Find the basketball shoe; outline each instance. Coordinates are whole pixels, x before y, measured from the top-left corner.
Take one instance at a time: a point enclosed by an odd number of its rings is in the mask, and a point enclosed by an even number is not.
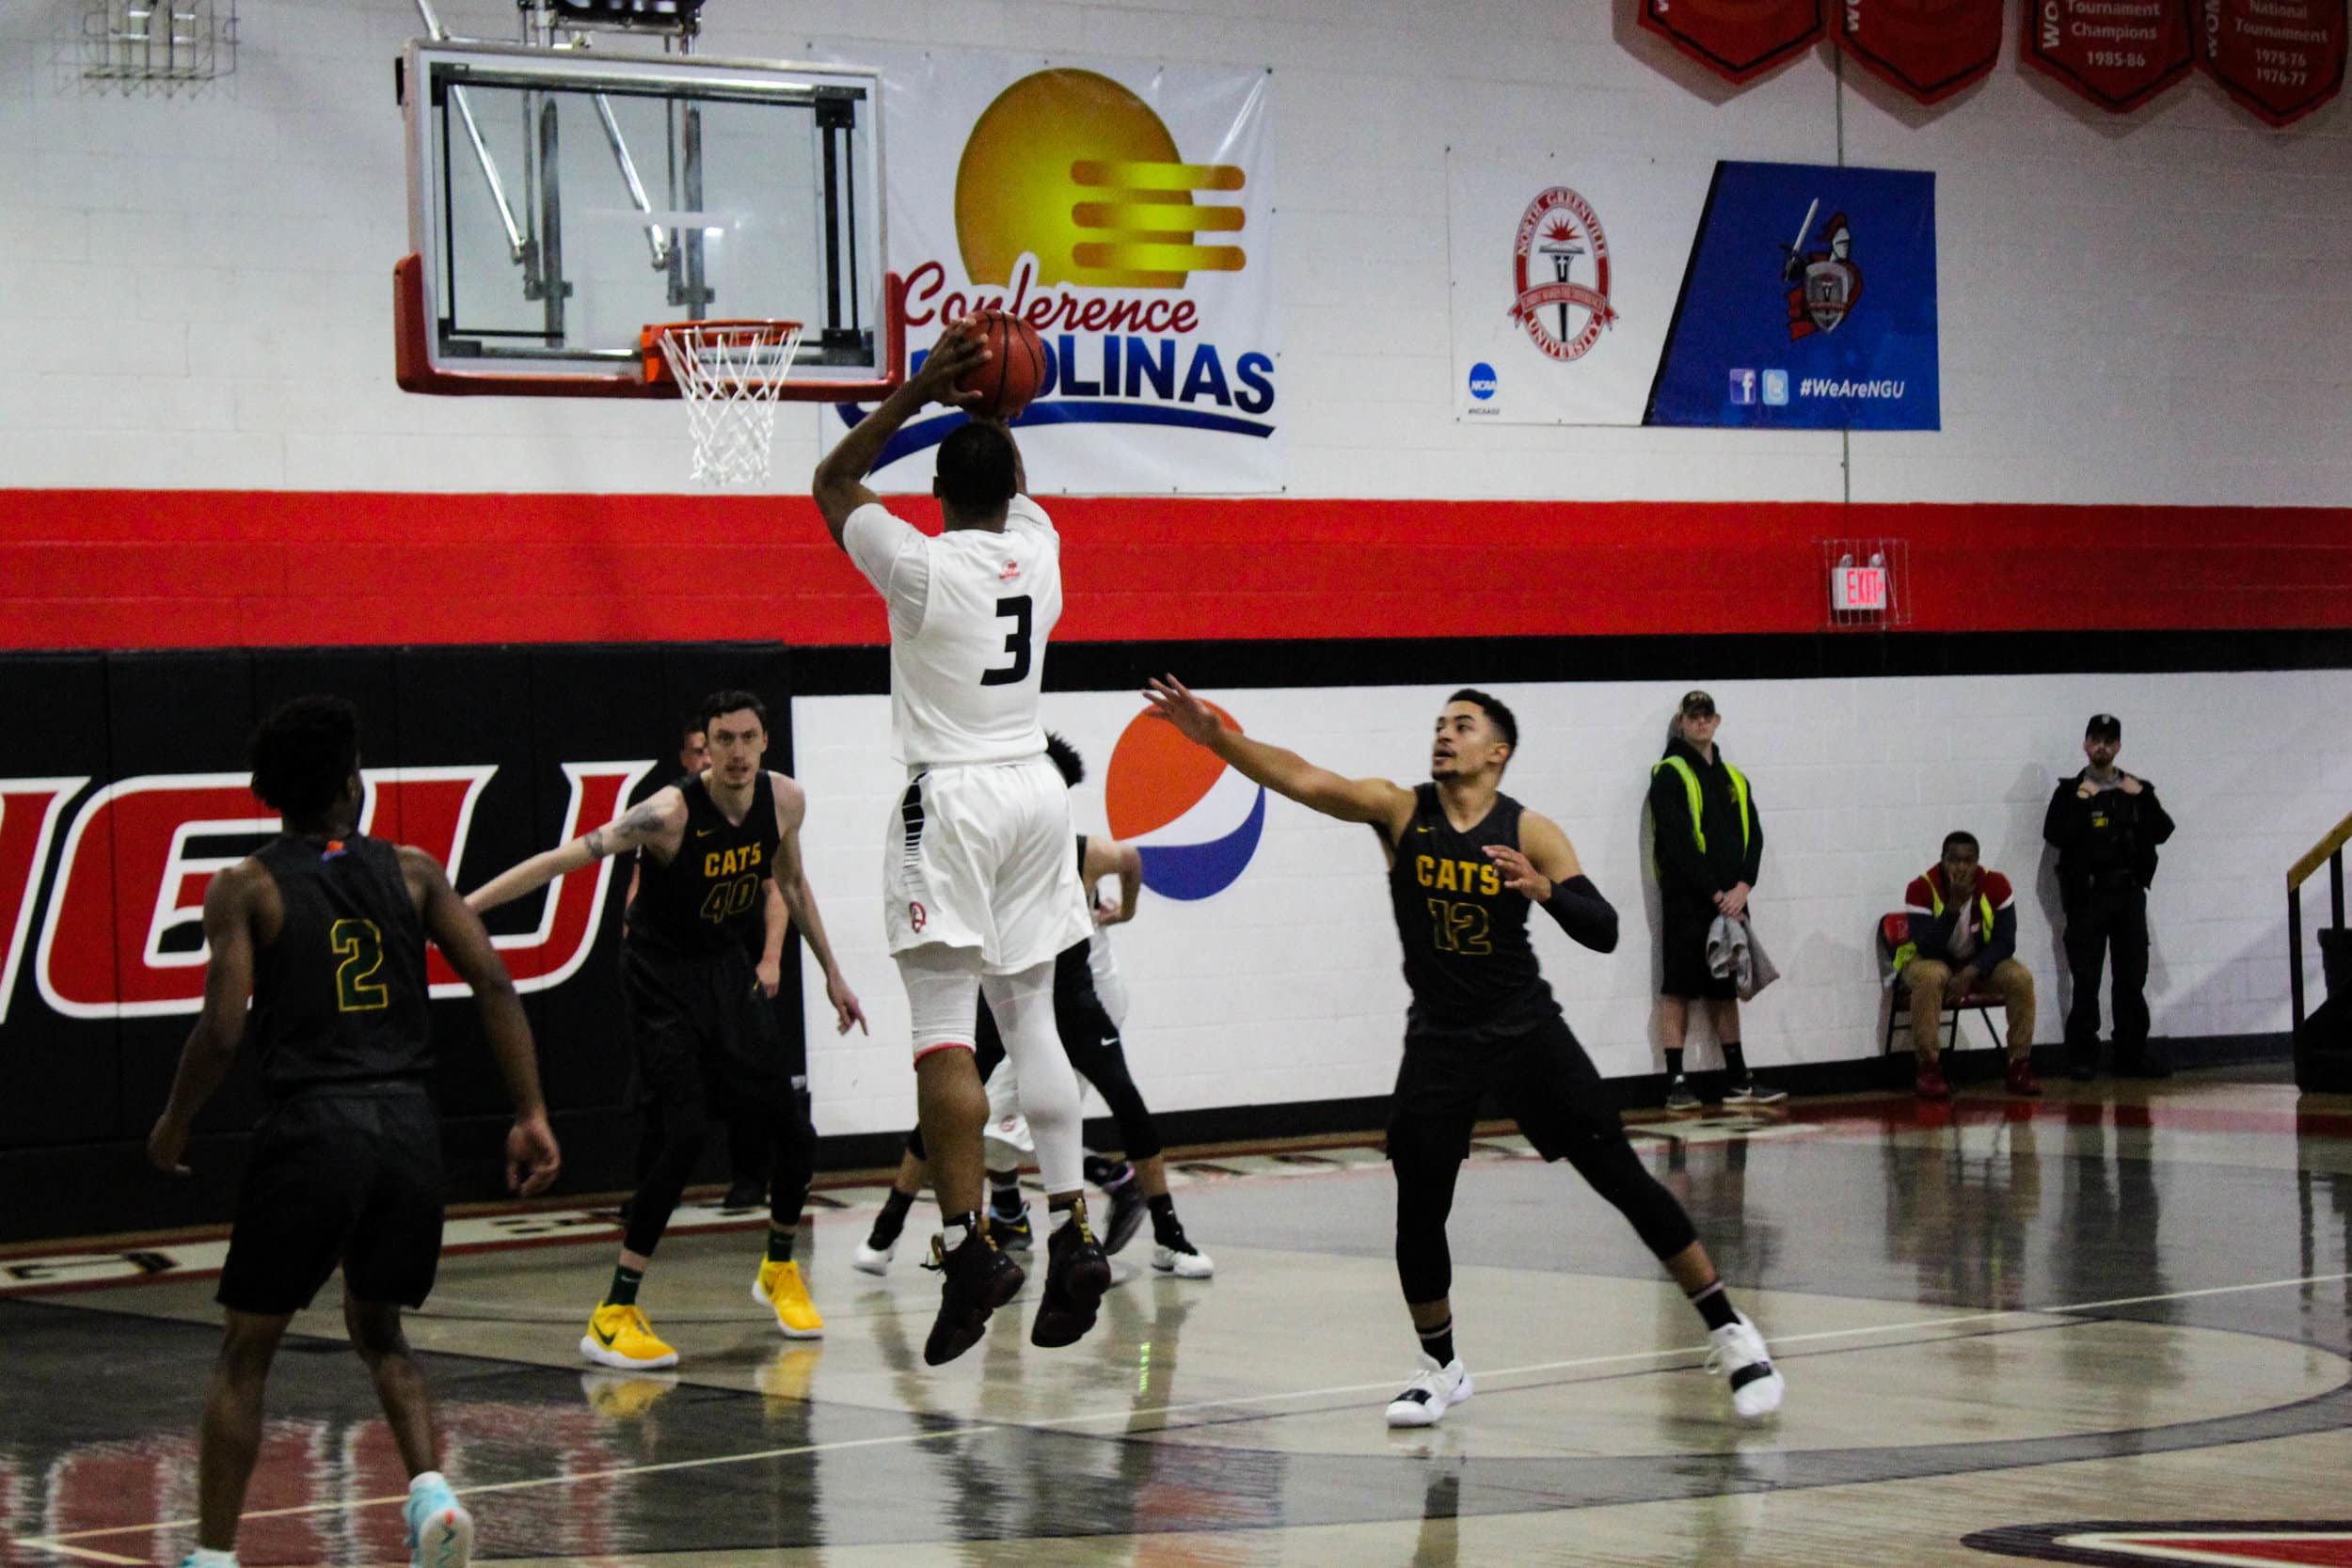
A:
[[[1745,1420],[1757,1420],[1778,1410],[1785,1393],[1785,1380],[1772,1365],[1764,1338],[1744,1313],[1738,1313],[1733,1323],[1709,1332],[1712,1348],[1705,1365],[1707,1372],[1726,1376],[1736,1413]]]
[[[1048,1243],[1048,1273],[1041,1305],[1032,1329],[1031,1343],[1045,1348],[1057,1348],[1073,1343],[1094,1325],[1101,1299],[1112,1280],[1109,1261],[1090,1227],[1083,1196],[1073,1202],[1067,1220],[1050,1233]]]
[[[1018,1292],[1026,1276],[1020,1265],[993,1245],[982,1226],[975,1225],[952,1254],[946,1250],[942,1237],[933,1237],[931,1260],[926,1266],[945,1274],[940,1310],[924,1347],[926,1364],[937,1367],[964,1354],[982,1338],[988,1317]]]
[[[580,1342],[580,1353],[591,1362],[625,1370],[645,1370],[677,1365],[678,1354],[654,1334],[643,1310],[635,1305],[600,1305],[592,1314],[588,1330]]]
[[[753,1298],[772,1310],[781,1332],[789,1338],[811,1338],[823,1336],[825,1323],[812,1301],[795,1260],[763,1261],[752,1288]]]
[[[1468,1400],[1473,1393],[1472,1381],[1459,1356],[1441,1367],[1426,1353],[1417,1356],[1420,1370],[1407,1387],[1387,1405],[1386,1423],[1390,1428],[1418,1428],[1437,1425],[1452,1407]]]
[[[459,1501],[444,1477],[438,1471],[427,1471],[412,1480],[405,1511],[412,1568],[465,1568],[470,1559],[474,1535],[474,1519]]]

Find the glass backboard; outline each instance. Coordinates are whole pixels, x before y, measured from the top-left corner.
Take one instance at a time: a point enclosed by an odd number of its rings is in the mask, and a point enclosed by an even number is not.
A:
[[[896,282],[884,276],[879,80],[870,70],[682,57],[629,57],[515,45],[413,40],[402,59],[413,253],[395,269],[399,382],[412,392],[674,396],[674,386],[645,377],[641,337],[647,325],[684,321],[781,319],[803,324],[788,396],[864,396],[895,379],[904,360]]]

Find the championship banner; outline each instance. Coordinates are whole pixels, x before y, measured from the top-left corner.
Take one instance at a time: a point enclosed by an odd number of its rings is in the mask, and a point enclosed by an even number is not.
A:
[[[2194,63],[2193,0],[2026,0],[2025,57],[2088,100],[2116,114],[2134,111],[2181,81]]]
[[[1523,150],[1447,149],[1454,398],[1457,420],[1500,423],[1641,424],[1675,305],[1681,266],[1704,203],[1713,165],[1700,159],[1664,160],[1637,152],[1534,155]]]
[[[1874,74],[1921,103],[1933,103],[1962,90],[1989,73],[1999,60],[2004,0],[1841,0],[1837,36],[1841,48]]]
[[[2201,0],[2200,65],[2241,105],[2273,127],[2290,124],[2333,98],[2344,87],[2347,56],[2347,0]]]
[[[1677,51],[1735,84],[1743,84],[1796,56],[1825,36],[1823,0],[1637,0],[1639,25],[1667,39]]]
[[[818,45],[820,57],[875,66],[882,71],[888,267],[907,278],[910,354],[919,359],[948,323],[976,309],[1003,308],[1036,326],[1049,352],[1044,388],[1017,423],[1033,490],[1096,493],[1270,491],[1281,486],[1269,74],[1263,70],[1043,59],[958,49],[938,53],[864,43]],[[910,421],[886,447],[874,482],[882,491],[928,491],[930,451],[964,416],[935,411]],[[822,416],[827,444],[865,412],[846,404]]]
[[[1775,164],[1724,162],[1716,166],[1645,421],[1656,425],[1907,430],[1940,429],[1933,173]]]

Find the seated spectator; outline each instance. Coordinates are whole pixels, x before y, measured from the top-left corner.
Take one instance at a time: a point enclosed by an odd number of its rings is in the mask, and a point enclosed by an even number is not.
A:
[[[1939,1063],[1943,1008],[1973,994],[1997,993],[2007,1012],[2009,1053],[2005,1081],[2011,1095],[2034,1097],[2042,1092],[2030,1061],[2036,1006],[2032,975],[2016,958],[2018,919],[2011,884],[2003,874],[1980,868],[1979,841],[1967,832],[1954,832],[1945,838],[1940,863],[1911,881],[1905,895],[1910,939],[1894,954],[1897,975],[1909,990],[1918,1097],[1937,1101],[1950,1098]]]

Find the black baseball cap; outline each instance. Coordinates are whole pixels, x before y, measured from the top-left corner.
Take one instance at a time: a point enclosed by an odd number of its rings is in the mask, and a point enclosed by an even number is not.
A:
[[[2099,738],[2120,742],[2122,736],[2122,724],[2119,718],[2110,713],[2099,713],[2092,716],[2088,721],[2085,732],[2086,738]]]
[[[1714,716],[1717,710],[1714,699],[1704,689],[1693,689],[1683,694],[1678,705],[1678,712],[1685,717],[1701,718]]]

